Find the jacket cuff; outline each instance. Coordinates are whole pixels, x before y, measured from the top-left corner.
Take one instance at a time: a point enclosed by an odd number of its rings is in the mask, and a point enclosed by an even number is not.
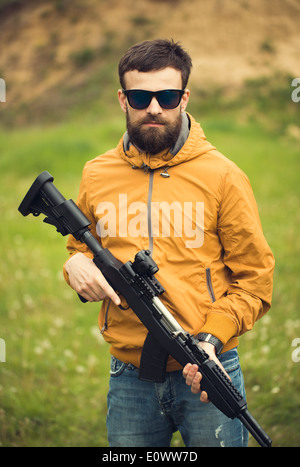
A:
[[[237,334],[237,328],[235,322],[231,318],[220,313],[211,312],[207,315],[207,319],[204,325],[199,332],[203,333],[202,332],[211,334],[218,338],[224,345],[234,336]]]

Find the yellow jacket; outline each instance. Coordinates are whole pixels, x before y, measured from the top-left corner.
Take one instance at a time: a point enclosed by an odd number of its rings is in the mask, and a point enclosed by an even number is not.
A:
[[[240,335],[251,329],[255,322],[267,312],[271,305],[274,259],[263,234],[256,204],[248,178],[234,163],[221,154],[207,141],[200,125],[189,114],[184,114],[182,132],[174,149],[152,156],[142,154],[129,142],[127,132],[122,138],[117,147],[85,164],[77,204],[92,223],[91,229],[94,234],[100,236],[103,247],[108,248],[114,256],[123,262],[132,261],[136,253],[142,249],[151,249],[153,257],[159,268],[156,277],[167,291],[160,298],[184,329],[195,335],[201,332],[212,333],[224,343],[223,352],[236,346]],[[147,331],[131,309],[123,310],[104,299],[99,316],[99,325],[105,339],[111,345],[110,351],[116,358],[139,367],[141,352]],[[67,247],[71,255],[79,251],[91,256],[85,245],[70,236]],[[181,367],[170,357],[167,370],[173,370]]]

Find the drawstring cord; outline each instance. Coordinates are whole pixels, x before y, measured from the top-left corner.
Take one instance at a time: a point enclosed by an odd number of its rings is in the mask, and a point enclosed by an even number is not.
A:
[[[169,178],[170,176],[170,174],[168,172],[168,166],[164,166],[166,167],[163,167],[163,172],[160,172],[160,175],[164,178]],[[147,165],[143,163],[143,165],[141,167],[144,171],[145,174],[148,174],[150,167]],[[132,169],[139,169],[139,167],[135,165],[131,165]]]
[[[168,172],[168,166],[165,166],[163,169],[164,171],[160,173],[161,176],[165,178],[169,178],[170,176],[170,174]]]

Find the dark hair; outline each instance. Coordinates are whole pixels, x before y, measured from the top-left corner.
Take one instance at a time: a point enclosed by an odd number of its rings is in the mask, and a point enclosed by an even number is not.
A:
[[[160,70],[167,67],[173,67],[181,72],[182,80],[182,90],[186,87],[189,77],[192,65],[192,61],[189,55],[178,43],[171,40],[156,39],[158,40],[144,41],[133,46],[124,54],[119,63],[119,78],[122,88],[125,89],[124,74],[128,71],[136,70],[142,72],[146,72],[156,70]]]

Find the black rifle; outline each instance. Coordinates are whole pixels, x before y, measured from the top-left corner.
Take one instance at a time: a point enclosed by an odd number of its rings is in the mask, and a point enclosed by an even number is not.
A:
[[[142,353],[139,374],[139,378],[146,381],[164,382],[167,359],[169,354],[183,366],[188,363],[197,364],[202,375],[201,389],[206,391],[211,402],[229,418],[238,418],[262,447],[271,447],[271,440],[247,409],[247,404],[243,396],[239,393],[219,366],[200,348],[196,339],[182,328],[158,297],[165,290],[154,276],[158,269],[148,250],[143,250],[137,253],[133,262],[122,263],[114,257],[108,249],[103,249],[98,241],[92,234],[89,229],[90,222],[72,200],[66,200],[53,184],[53,177],[45,170],[36,179],[19,206],[19,210],[24,217],[31,213],[36,216],[42,213],[47,216],[44,222],[54,225],[63,236],[70,234],[83,243],[91,250],[94,256],[94,262],[111,286],[124,297],[128,305],[135,313],[148,330]],[[81,297],[81,301],[87,301]]]

